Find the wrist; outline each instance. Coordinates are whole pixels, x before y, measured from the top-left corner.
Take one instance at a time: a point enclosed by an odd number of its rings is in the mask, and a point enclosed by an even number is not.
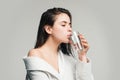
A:
[[[88,60],[86,55],[79,55],[79,60],[80,60],[85,63],[88,63],[90,61]]]

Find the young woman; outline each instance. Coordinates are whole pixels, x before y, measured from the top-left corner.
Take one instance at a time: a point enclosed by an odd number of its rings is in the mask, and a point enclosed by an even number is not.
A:
[[[71,25],[72,21],[71,15],[69,11],[63,8],[53,8],[49,9],[42,14],[39,26],[36,43],[34,49],[31,49],[28,54],[29,55],[23,58],[26,68],[27,71],[26,80],[93,80],[93,78],[91,70],[91,63],[86,56],[86,54],[89,48],[89,46],[83,35],[80,34],[79,36],[82,42],[83,49],[78,55],[78,59],[74,58],[73,53],[74,55],[74,53],[71,48],[71,42],[70,38],[72,34],[72,29]]]

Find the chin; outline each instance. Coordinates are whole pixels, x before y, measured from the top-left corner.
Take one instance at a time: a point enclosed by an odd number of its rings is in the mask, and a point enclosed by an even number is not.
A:
[[[67,40],[62,43],[70,43],[70,40]]]

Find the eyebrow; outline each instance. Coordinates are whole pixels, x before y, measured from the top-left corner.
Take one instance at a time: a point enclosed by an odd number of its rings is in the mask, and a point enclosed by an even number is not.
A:
[[[62,23],[67,23],[67,21],[62,21]],[[71,21],[69,24],[71,25]]]

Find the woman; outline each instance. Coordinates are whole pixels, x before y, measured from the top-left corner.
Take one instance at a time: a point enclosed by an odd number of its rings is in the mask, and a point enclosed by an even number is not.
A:
[[[93,80],[93,77],[91,71],[91,64],[89,60],[87,59],[86,54],[89,48],[88,44],[83,35],[79,35],[80,38],[82,42],[82,46],[85,48],[78,54],[78,59],[77,59],[72,56],[75,53],[71,51],[71,42],[70,38],[72,34],[72,30],[71,23],[72,20],[71,15],[69,11],[63,8],[52,8],[50,9],[49,9],[42,14],[39,26],[36,43],[34,49],[32,49],[29,51],[28,56],[23,58],[26,68],[27,71],[26,80]]]

